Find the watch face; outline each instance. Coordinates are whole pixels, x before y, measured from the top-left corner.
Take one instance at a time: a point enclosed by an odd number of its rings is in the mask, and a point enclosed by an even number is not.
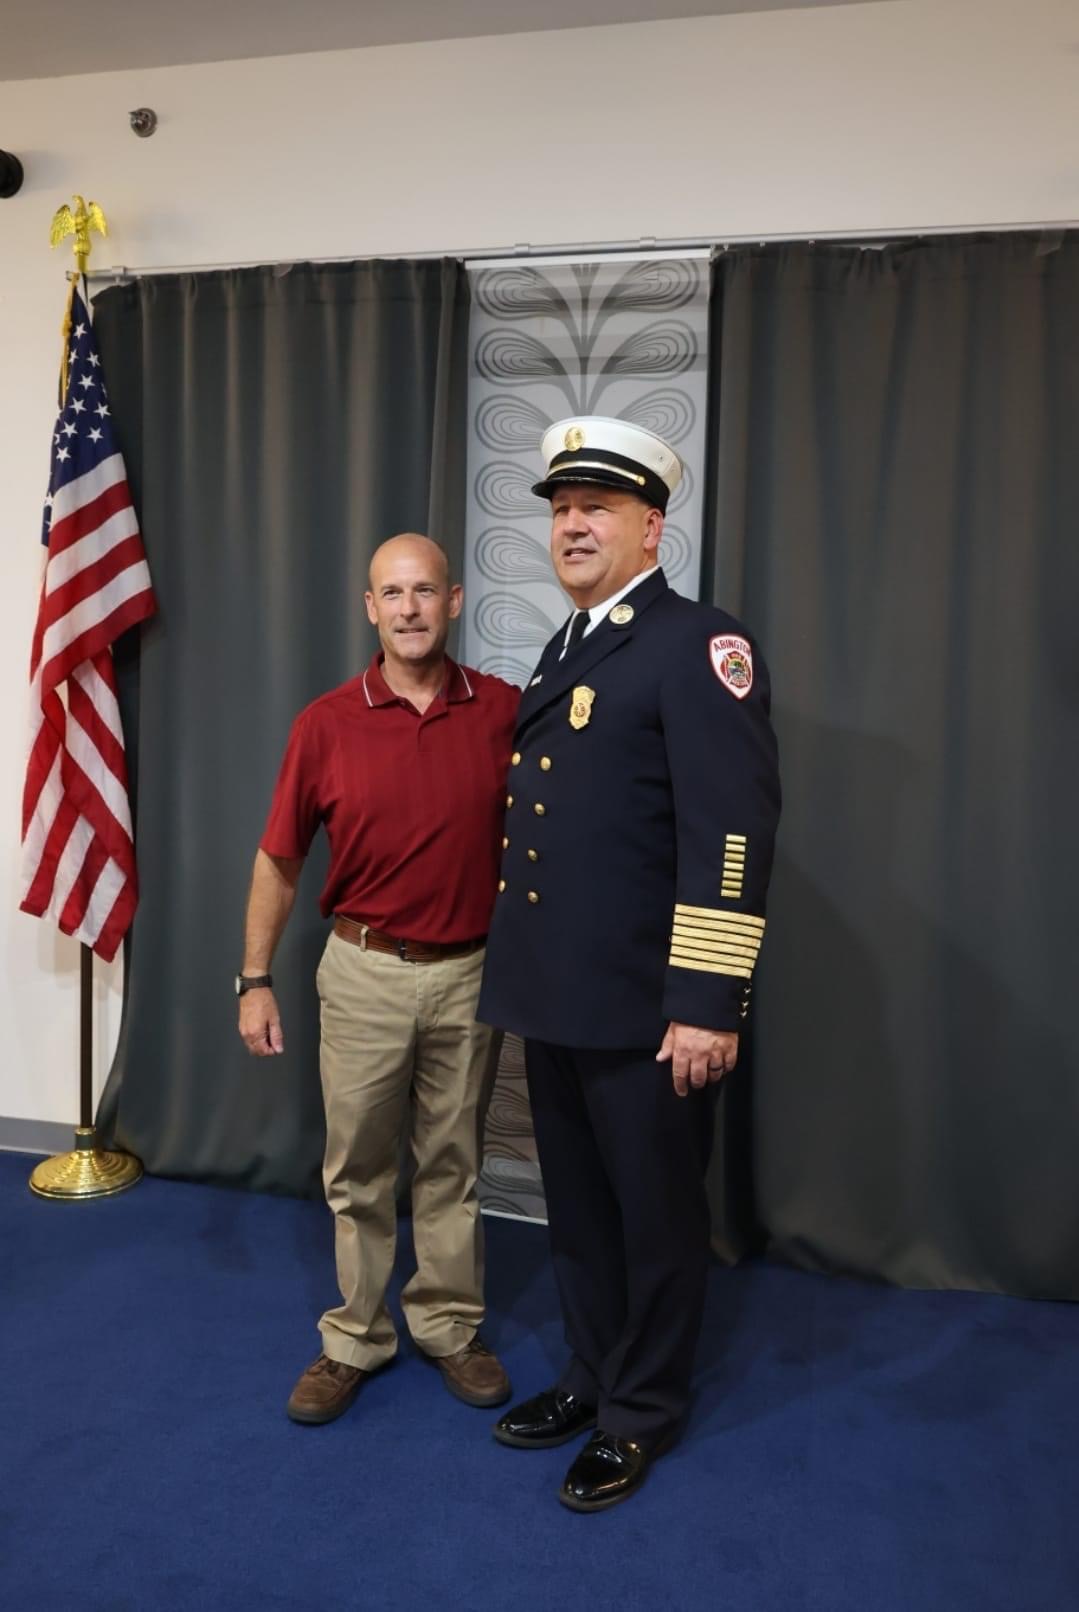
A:
[[[242,987],[241,976],[237,975],[235,978],[235,992],[238,996],[242,994]]]

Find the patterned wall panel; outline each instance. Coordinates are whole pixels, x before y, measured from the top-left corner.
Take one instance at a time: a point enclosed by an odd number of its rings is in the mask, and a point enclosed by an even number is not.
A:
[[[469,389],[469,497],[462,652],[464,661],[524,686],[543,646],[571,609],[553,575],[548,554],[549,506],[528,491],[542,470],[538,442],[550,422],[573,414],[603,414],[629,419],[662,435],[681,453],[688,470],[670,503],[659,555],[668,579],[680,592],[695,598],[698,591],[707,350],[707,277],[704,258],[688,256],[475,266],[472,272],[471,363]],[[507,1036],[488,1125],[482,1196],[486,1209],[542,1219],[544,1208],[526,1093],[521,1045]]]

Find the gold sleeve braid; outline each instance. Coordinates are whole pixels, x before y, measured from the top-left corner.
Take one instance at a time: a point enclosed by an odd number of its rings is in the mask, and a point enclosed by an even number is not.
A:
[[[677,904],[674,913],[669,964],[681,968],[751,979],[765,929],[765,920],[749,914]]]
[[[746,856],[746,835],[728,834],[725,838],[725,846],[722,876],[721,894],[725,899],[740,900],[742,896]]]

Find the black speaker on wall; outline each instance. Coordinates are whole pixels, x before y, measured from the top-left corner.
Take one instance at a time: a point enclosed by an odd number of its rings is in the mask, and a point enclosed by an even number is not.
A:
[[[12,154],[4,151],[0,151],[0,197],[5,199],[15,195],[19,190],[23,182],[24,174],[22,165],[18,158]]]

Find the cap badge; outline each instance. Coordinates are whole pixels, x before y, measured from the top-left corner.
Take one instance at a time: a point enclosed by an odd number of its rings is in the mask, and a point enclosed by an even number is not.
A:
[[[616,626],[625,626],[634,618],[635,612],[631,605],[624,603],[620,603],[609,612],[609,620]]]
[[[578,686],[573,689],[569,718],[570,725],[573,729],[578,731],[589,724],[591,717],[593,703],[595,699],[595,691],[586,686]]]
[[[711,638],[709,648],[712,669],[719,680],[736,699],[744,699],[752,689],[753,677],[752,653],[749,643],[742,636],[728,635],[718,635]]]
[[[572,426],[565,432],[564,446],[567,451],[573,452],[577,451],[585,445],[585,432],[578,426]]]

